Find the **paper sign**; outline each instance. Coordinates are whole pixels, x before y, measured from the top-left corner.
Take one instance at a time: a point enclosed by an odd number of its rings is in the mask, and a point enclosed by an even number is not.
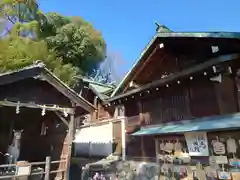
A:
[[[184,134],[187,144],[190,157],[191,156],[209,156],[208,143],[207,139],[207,135],[206,132],[189,132]]]

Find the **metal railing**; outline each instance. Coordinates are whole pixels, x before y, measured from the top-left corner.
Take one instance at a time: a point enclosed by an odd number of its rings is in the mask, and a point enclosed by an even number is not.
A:
[[[62,174],[59,176],[63,177],[60,179],[65,179],[66,169],[63,169],[51,170],[51,166],[54,165],[59,164],[60,167],[61,165],[61,163],[66,163],[66,160],[51,161],[50,157],[46,157],[46,160],[43,162],[31,162],[26,164],[30,166],[31,166],[31,173],[28,175],[17,175],[17,165],[15,164],[8,164],[0,165],[0,180],[5,179],[13,179],[20,178],[25,176],[29,176],[30,177],[29,179],[34,176],[39,176],[38,178],[34,178],[32,179],[39,180],[48,180],[52,179],[50,178],[52,174]],[[33,167],[39,166],[35,170]],[[39,167],[44,167],[44,169]]]

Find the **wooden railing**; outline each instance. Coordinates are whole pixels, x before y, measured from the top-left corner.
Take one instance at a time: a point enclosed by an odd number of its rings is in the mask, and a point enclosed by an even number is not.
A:
[[[128,156],[127,154],[126,159],[128,161],[137,161],[152,162],[156,162],[156,157],[142,156]]]
[[[5,169],[5,171],[2,171],[3,173],[7,173],[7,171],[7,169],[15,169],[15,171],[11,172],[8,171],[8,173],[11,175],[1,175],[1,171],[0,170],[0,180],[5,179],[13,179],[21,177],[27,176],[31,177],[29,179],[33,176],[39,175],[39,178],[36,180],[40,179],[39,180],[45,179],[43,180],[50,180],[51,178],[50,179],[51,174],[55,174],[59,173],[63,174],[61,176],[63,180],[65,178],[64,174],[67,174],[66,169],[63,169],[51,170],[51,166],[54,164],[57,164],[66,163],[66,160],[56,161],[51,161],[50,157],[46,157],[46,161],[42,162],[36,162],[26,163],[30,166],[31,166],[31,173],[28,175],[17,175],[17,165],[15,164],[8,164],[0,165],[0,169]],[[32,168],[34,166],[44,166],[45,168],[46,169],[39,168],[41,169],[37,169],[41,172],[32,172],[33,169]]]

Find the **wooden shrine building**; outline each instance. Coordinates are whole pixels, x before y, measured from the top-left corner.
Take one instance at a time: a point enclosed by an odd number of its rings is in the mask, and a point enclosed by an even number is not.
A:
[[[240,33],[222,32],[209,32],[205,33],[201,32],[169,32],[157,32],[143,51],[131,70],[127,74],[108,99],[104,101],[104,107],[106,111],[113,108],[124,107],[124,114],[126,126],[126,158],[133,159],[155,161],[160,164],[170,164],[174,163],[179,164],[179,161],[175,162],[176,159],[183,159],[180,163],[184,164],[193,165],[199,162],[204,165],[209,166],[209,156],[217,157],[218,171],[224,171],[224,166],[226,171],[231,172],[233,168],[240,167],[233,163],[240,158],[239,132],[240,124],[240,93],[240,83],[239,79],[240,75]],[[221,153],[217,150],[217,145],[222,147]],[[229,148],[229,143],[235,147],[235,149]]]
[[[75,127],[75,117],[95,111],[95,107],[76,93],[61,81],[44,66],[45,65],[40,63],[16,71],[0,74],[0,158],[0,164],[6,164],[6,159],[5,154],[7,154],[9,145],[11,145],[13,138],[13,130],[23,130],[21,138],[19,142],[20,154],[17,161],[26,161],[31,163],[42,162],[45,161],[46,157],[51,157],[51,178],[68,179],[68,175],[70,162],[72,143],[74,137]]]

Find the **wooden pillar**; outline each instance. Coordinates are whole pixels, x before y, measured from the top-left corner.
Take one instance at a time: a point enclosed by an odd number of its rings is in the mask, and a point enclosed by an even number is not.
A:
[[[93,121],[96,121],[98,118],[98,110],[99,110],[98,103],[98,98],[96,95],[94,98],[94,106],[98,109],[94,111],[92,113],[92,117],[91,117]]]
[[[125,118],[122,118],[121,123],[121,136],[122,144],[121,142],[122,146],[122,160],[125,161],[126,159],[126,133],[125,122]]]
[[[139,102],[137,102],[137,104],[139,111],[139,116],[140,124],[143,124],[144,120],[143,111],[142,104],[139,100]],[[140,144],[141,148],[141,155],[143,159],[146,155],[145,153],[144,142],[144,138],[145,137],[141,136]]]
[[[159,138],[157,137],[155,137],[155,145],[156,159],[156,163],[159,164],[159,160],[158,157],[160,148],[158,147],[160,147],[159,142]]]
[[[239,77],[235,76],[234,81],[235,79],[234,83],[235,81],[235,99],[237,99],[237,108],[239,113],[240,111],[240,81]]]
[[[66,170],[64,174],[64,178],[65,180],[69,180],[69,173],[70,169],[71,157],[72,145],[74,137],[75,131],[75,105],[72,106],[74,106],[74,110],[72,114],[70,116],[70,120],[68,132],[68,140],[67,138],[68,149],[66,161],[66,166],[65,168]]]
[[[50,178],[51,164],[51,159],[48,155],[48,157],[46,157],[45,170],[44,180],[49,180]]]
[[[235,90],[234,79],[229,75],[222,75],[221,82],[216,82],[215,85],[215,90],[220,114],[227,114],[237,112],[237,100],[235,96]]]
[[[89,144],[89,151],[88,155],[90,158],[91,160],[92,156],[92,141],[90,139]],[[91,123],[89,126],[89,130],[91,133]]]

